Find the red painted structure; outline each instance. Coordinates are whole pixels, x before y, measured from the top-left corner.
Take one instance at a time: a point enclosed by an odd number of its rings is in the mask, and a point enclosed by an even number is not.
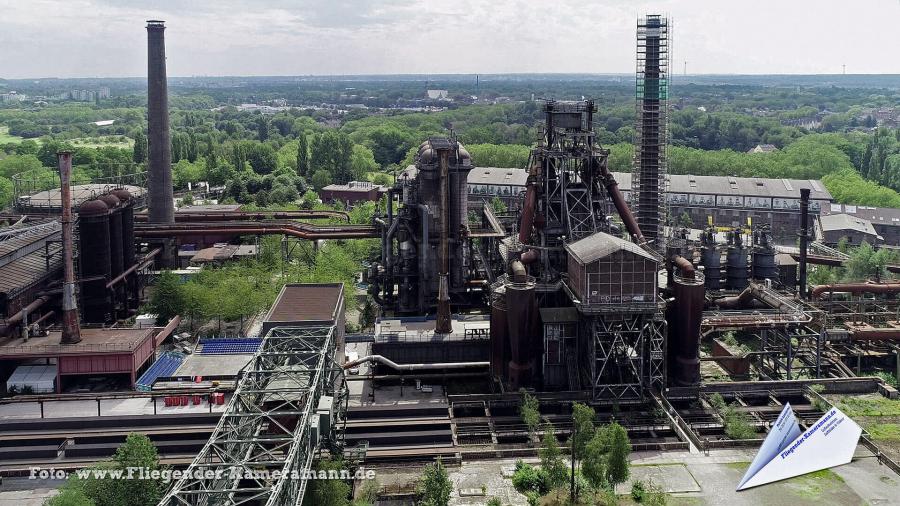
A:
[[[56,387],[57,393],[61,393],[63,376],[90,375],[128,374],[132,389],[142,367],[154,358],[156,347],[178,325],[170,323],[165,329],[151,329],[81,328],[82,341],[76,344],[60,344],[61,332],[51,332],[48,337],[41,337],[25,340],[20,338],[7,340],[0,344],[0,360],[23,361],[27,359],[45,359],[50,363],[54,362],[58,365]]]

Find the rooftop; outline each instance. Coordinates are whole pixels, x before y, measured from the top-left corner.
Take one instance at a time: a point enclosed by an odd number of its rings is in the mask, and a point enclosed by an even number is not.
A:
[[[800,189],[807,188],[811,189],[810,198],[816,200],[834,200],[821,181],[813,180],[780,179],[770,178],[750,178],[726,176],[709,176],[670,174],[667,178],[667,193],[704,194],[769,197],[799,199]],[[632,173],[612,173],[623,191],[630,190]]]
[[[271,309],[266,317],[266,322],[331,322],[337,320],[344,287],[342,283],[323,283],[319,284],[287,284],[283,287]]]
[[[329,184],[321,189],[325,191],[339,191],[362,192],[368,192],[374,190],[383,191],[387,191],[386,188],[367,181],[351,181],[346,184]]]
[[[82,341],[77,344],[64,345],[60,344],[61,336],[61,331],[51,331],[47,337],[33,337],[26,341],[21,338],[10,339],[0,343],[0,358],[27,357],[25,356],[38,357],[87,354],[132,352],[142,343],[157,332],[152,328],[137,329],[125,328],[81,328],[81,335]]]
[[[900,209],[894,208],[875,207],[833,203],[829,206],[822,209],[822,215],[839,214],[845,214],[866,220],[868,220],[874,224],[900,226]]]
[[[823,232],[850,230],[869,235],[878,236],[872,224],[867,220],[846,214],[832,214],[830,215],[824,215],[820,217],[820,224]]]
[[[470,185],[478,184],[491,185],[502,185],[525,186],[528,178],[528,173],[523,169],[507,168],[485,167],[479,167],[470,171],[467,178],[467,183]]]
[[[135,198],[143,197],[146,191],[145,188],[129,185],[95,184],[83,184],[81,185],[73,185],[71,194],[73,207],[77,211],[78,206],[87,201],[104,194],[112,190],[121,188],[127,190]],[[43,191],[28,196],[20,197],[21,205],[31,208],[50,209],[56,209],[61,207],[60,189],[57,188]]]
[[[581,264],[586,264],[608,256],[617,251],[627,251],[636,255],[644,257],[651,260],[657,260],[654,256],[636,244],[603,232],[599,232],[572,243],[565,246],[566,250]]]

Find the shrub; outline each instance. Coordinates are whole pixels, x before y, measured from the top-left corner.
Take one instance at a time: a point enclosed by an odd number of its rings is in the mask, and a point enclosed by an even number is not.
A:
[[[640,480],[636,480],[632,483],[631,492],[631,496],[633,500],[639,503],[643,502],[646,495],[646,491],[644,483]]]

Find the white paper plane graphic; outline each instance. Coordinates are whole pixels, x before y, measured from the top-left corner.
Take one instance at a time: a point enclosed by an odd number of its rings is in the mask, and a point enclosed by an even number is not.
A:
[[[803,433],[791,408],[787,403],[753,461],[738,486],[737,491],[832,467],[850,462],[862,432],[861,427],[836,408],[832,408]]]

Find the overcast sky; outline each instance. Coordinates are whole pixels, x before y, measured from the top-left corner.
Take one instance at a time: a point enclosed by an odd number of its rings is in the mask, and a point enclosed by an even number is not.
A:
[[[686,59],[688,73],[840,73],[844,63],[848,73],[900,73],[900,0],[663,0],[655,2],[619,0],[117,0],[0,0],[0,78],[146,76],[146,19],[165,19],[169,76],[433,73],[577,72],[582,73],[633,73],[635,20],[639,14],[662,13],[673,17],[673,69],[681,73]]]

